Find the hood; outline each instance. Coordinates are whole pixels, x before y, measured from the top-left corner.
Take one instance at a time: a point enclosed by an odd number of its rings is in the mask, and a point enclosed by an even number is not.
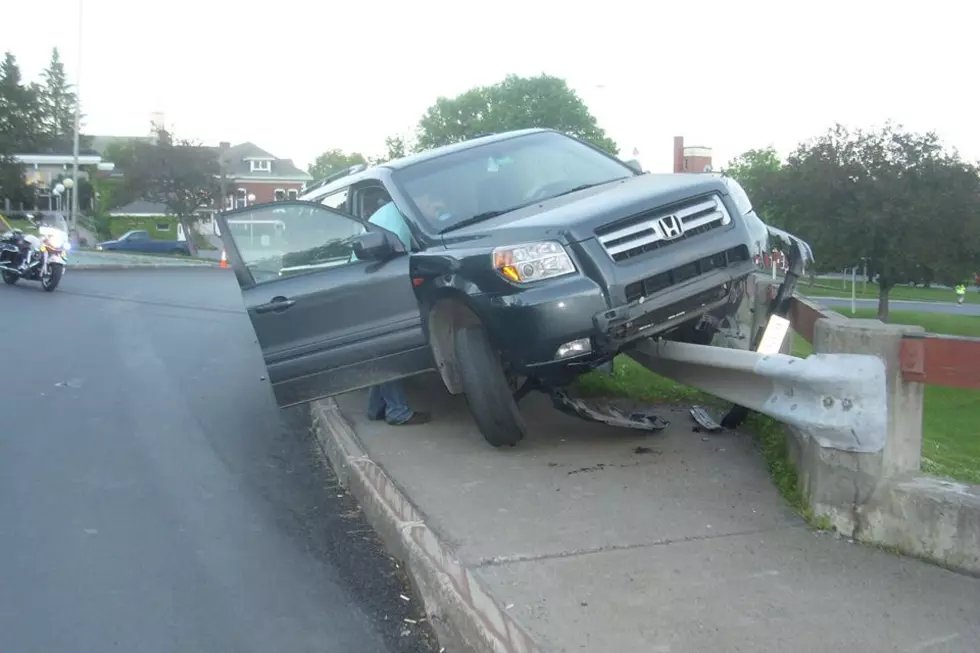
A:
[[[447,247],[461,244],[490,246],[499,244],[544,239],[559,240],[567,245],[595,237],[595,229],[618,220],[711,191],[727,196],[726,187],[717,177],[691,174],[643,174],[539,202],[442,235],[443,241]]]

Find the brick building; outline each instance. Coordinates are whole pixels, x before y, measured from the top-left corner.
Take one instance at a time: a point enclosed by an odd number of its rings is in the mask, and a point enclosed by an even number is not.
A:
[[[290,159],[280,159],[250,142],[231,146],[227,141],[218,145],[219,159],[224,176],[226,190],[225,203],[226,209],[239,208],[250,204],[295,199],[305,184],[313,179],[310,175],[296,167]]]
[[[699,173],[712,171],[712,152],[710,148],[698,146],[684,146],[684,136],[675,136],[673,150],[673,173]]]

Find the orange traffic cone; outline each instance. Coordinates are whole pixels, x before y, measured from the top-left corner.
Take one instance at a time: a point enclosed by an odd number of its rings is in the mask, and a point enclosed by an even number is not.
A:
[[[220,268],[228,268],[228,264],[227,259],[226,252],[223,248],[221,252],[220,263]]]

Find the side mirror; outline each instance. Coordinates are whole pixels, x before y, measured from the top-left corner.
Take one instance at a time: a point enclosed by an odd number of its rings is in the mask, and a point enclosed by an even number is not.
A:
[[[639,161],[635,159],[630,160],[625,162],[627,166],[634,170],[635,172],[640,173],[644,172],[641,165]]]
[[[393,255],[396,251],[385,232],[381,231],[369,231],[355,237],[353,241],[353,248],[355,256],[359,259],[364,260],[373,260],[377,261],[384,260]]]

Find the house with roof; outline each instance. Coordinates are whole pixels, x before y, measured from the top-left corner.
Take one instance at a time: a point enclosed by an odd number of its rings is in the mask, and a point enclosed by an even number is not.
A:
[[[309,174],[301,170],[289,159],[281,159],[252,143],[246,142],[233,146],[224,141],[218,148],[219,161],[225,181],[226,192],[225,205],[226,209],[239,208],[252,204],[295,199],[303,188],[312,178]]]

